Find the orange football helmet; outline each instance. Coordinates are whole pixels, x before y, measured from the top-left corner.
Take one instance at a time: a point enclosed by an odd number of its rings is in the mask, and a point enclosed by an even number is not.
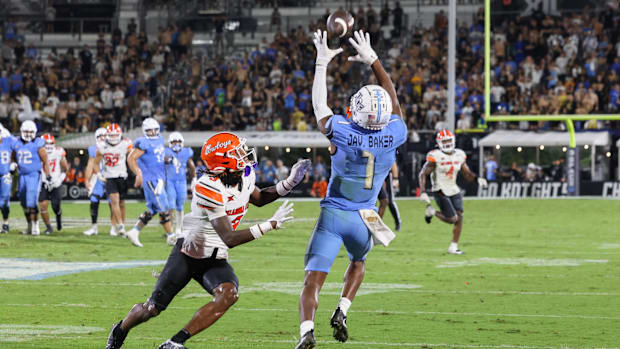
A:
[[[455,137],[451,131],[446,129],[447,130],[442,130],[438,133],[436,137],[436,141],[440,150],[446,153],[451,153],[454,151],[455,147]]]
[[[54,150],[55,146],[55,139],[53,135],[49,133],[47,133],[42,136],[42,137],[45,142],[45,149],[49,152]]]
[[[122,138],[122,133],[123,133],[121,128],[118,124],[115,123],[109,124],[106,129],[106,139],[109,144],[114,145],[119,144]]]
[[[246,139],[229,132],[220,132],[210,137],[204,144],[201,151],[201,158],[205,163],[208,172],[215,174],[220,174],[228,170],[231,172],[244,171],[248,166],[251,167],[256,164],[256,155],[254,147],[251,149],[246,146]]]

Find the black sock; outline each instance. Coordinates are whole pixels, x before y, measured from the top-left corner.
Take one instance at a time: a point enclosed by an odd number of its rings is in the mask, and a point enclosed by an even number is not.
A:
[[[184,329],[178,332],[178,333],[171,338],[172,341],[179,344],[183,344],[192,336]]]

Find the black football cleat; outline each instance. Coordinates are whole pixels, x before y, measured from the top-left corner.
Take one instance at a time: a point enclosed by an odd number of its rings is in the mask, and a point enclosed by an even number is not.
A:
[[[396,232],[400,231],[401,227],[401,223],[402,225],[401,221],[397,221],[395,225],[395,231],[398,231]]]
[[[120,327],[122,320],[114,325],[109,335],[106,346],[106,349],[120,349],[122,346],[125,339],[127,335],[127,333],[123,333],[122,329]]]
[[[51,235],[53,232],[53,228],[50,226],[48,226],[44,232],[45,235]]]
[[[7,224],[2,224],[2,229],[0,231],[1,234],[7,234],[9,231],[9,225]]]
[[[433,216],[425,216],[424,218],[426,223],[429,224],[431,223],[432,217]]]
[[[343,343],[347,341],[348,337],[348,333],[346,321],[346,317],[339,307],[334,312],[330,322],[331,326],[333,329],[333,338]]]
[[[316,343],[315,336],[314,338],[313,330],[310,330],[303,335],[295,349],[311,349],[315,347]]]

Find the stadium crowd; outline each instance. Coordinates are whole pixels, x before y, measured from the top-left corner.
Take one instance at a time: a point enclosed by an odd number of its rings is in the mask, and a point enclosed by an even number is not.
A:
[[[297,27],[286,33],[277,33],[273,42],[261,41],[254,50],[234,59],[225,57],[209,60],[192,52],[191,42],[194,35],[190,28],[173,25],[161,29],[156,38],[150,38],[132,21],[124,34],[118,27],[107,37],[101,34],[94,48],[85,45],[79,50],[69,49],[63,52],[53,49],[46,54],[22,40],[12,27],[1,48],[0,105],[0,123],[15,131],[19,120],[38,118],[41,130],[58,134],[92,131],[105,123],[115,121],[126,127],[139,124],[142,119],[152,116],[168,130],[310,130],[313,126],[310,90],[313,77],[314,52],[309,33],[324,25],[326,18],[322,18],[308,28]],[[494,26],[493,42],[491,104],[494,113],[509,114],[613,113],[618,111],[620,92],[620,47],[616,14],[611,11],[595,13],[586,11],[554,17],[536,13],[529,18],[512,17]],[[378,10],[360,7],[355,13],[356,26],[367,29],[394,77],[409,129],[439,129],[444,127],[447,107],[446,35],[447,18],[444,12],[437,13],[434,26],[428,29],[414,28],[406,35],[402,21],[402,10],[397,7]],[[459,24],[457,42],[457,129],[486,128],[483,116],[483,8],[475,14],[472,25]],[[344,113],[353,85],[372,78],[361,66],[347,62],[347,52],[337,57],[328,75],[329,102],[335,113]],[[525,129],[562,127],[561,123],[522,123],[496,126]],[[604,126],[594,120],[576,127],[595,128]],[[385,38],[381,28],[388,25],[395,29]]]

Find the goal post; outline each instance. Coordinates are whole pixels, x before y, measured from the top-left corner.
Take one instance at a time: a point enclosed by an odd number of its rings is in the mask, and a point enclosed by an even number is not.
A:
[[[502,122],[537,121],[562,121],[566,123],[566,128],[569,135],[569,142],[566,154],[568,194],[572,196],[579,196],[579,151],[576,144],[575,131],[573,121],[600,120],[605,120],[616,121],[620,120],[620,114],[598,114],[576,115],[567,114],[559,115],[509,115],[495,116],[491,115],[491,101],[490,97],[491,81],[491,12],[491,0],[485,0],[484,4],[485,8],[484,37],[484,97],[485,101],[484,108],[485,122]]]

